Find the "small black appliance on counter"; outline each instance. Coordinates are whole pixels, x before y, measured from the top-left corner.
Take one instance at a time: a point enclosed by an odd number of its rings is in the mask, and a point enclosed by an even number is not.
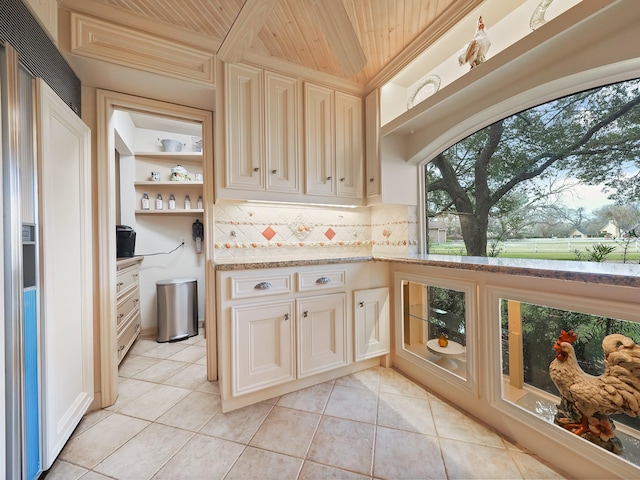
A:
[[[131,227],[124,225],[116,225],[117,247],[117,258],[121,258],[132,257],[135,255],[135,247],[136,233]]]

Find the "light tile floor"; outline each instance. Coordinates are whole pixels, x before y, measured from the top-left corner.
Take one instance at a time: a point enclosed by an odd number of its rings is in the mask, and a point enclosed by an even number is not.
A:
[[[86,415],[46,476],[46,480],[101,479],[310,479],[560,479],[564,477],[483,425],[473,420],[392,369],[373,368],[226,414],[221,413],[218,383],[206,381],[205,348],[203,336],[196,336],[181,342],[158,344],[155,340],[140,338],[120,366],[119,398],[113,406]]]

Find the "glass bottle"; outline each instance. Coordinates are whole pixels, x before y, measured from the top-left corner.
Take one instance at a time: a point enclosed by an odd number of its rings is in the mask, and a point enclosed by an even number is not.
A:
[[[175,210],[176,206],[176,204],[174,194],[170,194],[168,205],[170,210]]]
[[[158,192],[155,204],[156,210],[162,210],[163,208],[163,202],[162,195],[159,193]]]
[[[203,209],[203,201],[202,196],[199,196],[197,202],[197,209]]]
[[[142,196],[142,199],[141,204],[142,202],[141,209],[144,210],[149,210],[150,206],[150,200],[147,192],[144,192]]]
[[[184,207],[186,211],[187,210],[191,209],[190,196],[187,194],[185,197],[185,203]]]

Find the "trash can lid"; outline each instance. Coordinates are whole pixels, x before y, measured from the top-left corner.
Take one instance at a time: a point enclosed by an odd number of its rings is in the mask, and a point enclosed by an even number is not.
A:
[[[196,278],[188,277],[185,277],[181,278],[177,278],[161,280],[157,281],[156,284],[158,286],[167,285],[171,285],[187,283],[196,282]]]

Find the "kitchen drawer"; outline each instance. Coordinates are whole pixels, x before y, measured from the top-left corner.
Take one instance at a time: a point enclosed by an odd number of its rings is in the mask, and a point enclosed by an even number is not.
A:
[[[139,311],[137,311],[130,319],[120,334],[118,334],[117,341],[118,348],[117,346],[118,363],[120,362],[131,346],[137,337],[141,327]]]
[[[139,267],[137,264],[125,268],[117,272],[117,278],[116,291],[118,295],[122,294],[130,288],[138,283],[139,271]]]
[[[251,298],[291,293],[293,286],[293,273],[279,273],[255,274],[248,276],[233,276],[229,278],[230,284],[230,299]]]
[[[346,269],[338,269],[336,270],[320,270],[309,272],[304,272],[298,273],[298,291],[314,291],[343,287],[346,285]]]
[[[120,328],[121,323],[127,319],[131,314],[139,305],[139,289],[134,289],[128,294],[118,303],[117,310],[116,325]]]

